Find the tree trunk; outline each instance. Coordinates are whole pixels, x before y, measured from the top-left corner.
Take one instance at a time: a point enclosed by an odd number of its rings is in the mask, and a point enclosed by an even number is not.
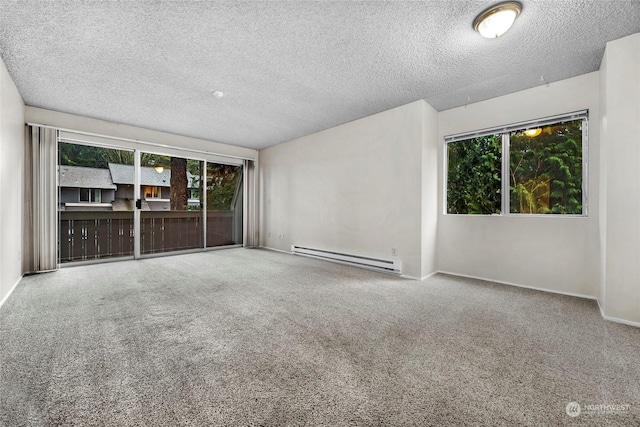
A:
[[[170,191],[170,206],[171,210],[186,210],[188,203],[188,192],[187,185],[188,187],[187,174],[187,160],[183,158],[171,157],[171,168]]]

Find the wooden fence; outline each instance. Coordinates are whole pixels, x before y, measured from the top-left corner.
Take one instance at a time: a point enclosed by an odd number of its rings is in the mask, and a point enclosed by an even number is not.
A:
[[[77,211],[60,211],[60,263],[71,262],[133,255],[134,238],[133,211],[103,211],[99,212]],[[148,254],[199,248],[203,247],[202,213],[197,211],[142,211],[141,216],[141,254]],[[233,211],[208,211],[207,216],[207,247],[227,245],[238,243],[233,241]]]

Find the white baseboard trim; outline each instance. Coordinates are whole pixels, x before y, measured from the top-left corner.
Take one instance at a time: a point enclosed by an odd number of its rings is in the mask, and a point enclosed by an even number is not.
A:
[[[597,300],[597,297],[593,296],[569,292],[556,290],[547,288],[536,287],[532,286],[519,284],[511,282],[504,281],[481,277],[450,272],[444,271],[438,271],[438,273],[467,278],[502,284],[512,286],[529,289],[546,292],[570,296],[582,298],[586,299]]]
[[[640,328],[640,322],[635,322],[623,319],[621,319],[604,315],[603,314],[603,319],[614,322],[631,326]]]
[[[437,271],[435,271],[423,277],[421,280],[425,280],[430,278],[436,275],[441,272]]]
[[[604,318],[605,316],[604,311],[599,298],[597,298],[596,301],[602,317]]]
[[[22,279],[24,275],[21,275],[14,284],[9,291],[3,298],[0,302],[0,309],[3,305],[8,299],[19,283]]]
[[[273,251],[288,254],[290,255],[293,254],[291,251],[288,251],[264,246],[259,245],[258,248]]]
[[[403,274],[399,276],[401,277],[418,281],[423,281],[439,273],[439,271],[435,271],[433,272],[420,278],[421,277],[417,277],[405,275]]]
[[[597,299],[598,308],[599,308],[602,318],[606,320],[614,322],[640,328],[640,322],[635,322],[623,319],[612,317],[605,315],[604,310],[601,304],[599,299]]]

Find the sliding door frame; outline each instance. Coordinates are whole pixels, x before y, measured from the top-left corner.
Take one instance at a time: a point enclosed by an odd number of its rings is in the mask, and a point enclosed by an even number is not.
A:
[[[141,209],[138,208],[138,201],[141,200],[141,190],[140,186],[141,182],[141,151],[137,148],[134,152],[134,199],[135,203],[134,208],[134,259],[141,259]]]
[[[44,126],[60,130],[57,141],[59,142],[100,147],[110,149],[130,151],[134,153],[134,200],[141,200],[141,152],[147,152],[160,155],[179,156],[201,162],[201,179],[205,179],[200,196],[200,204],[202,227],[202,245],[198,248],[150,254],[141,254],[141,211],[138,207],[134,207],[134,222],[133,259],[139,259],[184,253],[235,248],[246,246],[248,228],[247,224],[249,217],[247,204],[243,202],[242,225],[242,243],[221,246],[207,247],[207,189],[206,180],[207,166],[211,164],[226,164],[242,167],[243,193],[242,197],[244,202],[251,197],[247,194],[251,191],[247,182],[247,160],[255,162],[255,159],[232,156],[188,149],[183,149],[157,144],[65,129],[61,129],[50,126]],[[73,265],[94,263],[111,262],[128,259],[132,257],[123,257],[118,259],[110,258],[71,262],[60,265]],[[59,222],[55,233],[59,233],[60,223]],[[257,188],[253,188],[253,194],[257,194]],[[252,205],[257,209],[257,203]],[[58,253],[58,264],[60,258]]]

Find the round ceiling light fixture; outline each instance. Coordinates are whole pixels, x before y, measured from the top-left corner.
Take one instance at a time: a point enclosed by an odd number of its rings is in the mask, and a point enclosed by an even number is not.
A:
[[[500,36],[510,29],[522,9],[522,5],[518,2],[509,1],[497,4],[479,14],[475,19],[473,23],[473,28],[486,38],[496,38]]]
[[[213,94],[214,97],[219,99],[223,97],[224,95],[224,93],[220,91],[214,91]]]

